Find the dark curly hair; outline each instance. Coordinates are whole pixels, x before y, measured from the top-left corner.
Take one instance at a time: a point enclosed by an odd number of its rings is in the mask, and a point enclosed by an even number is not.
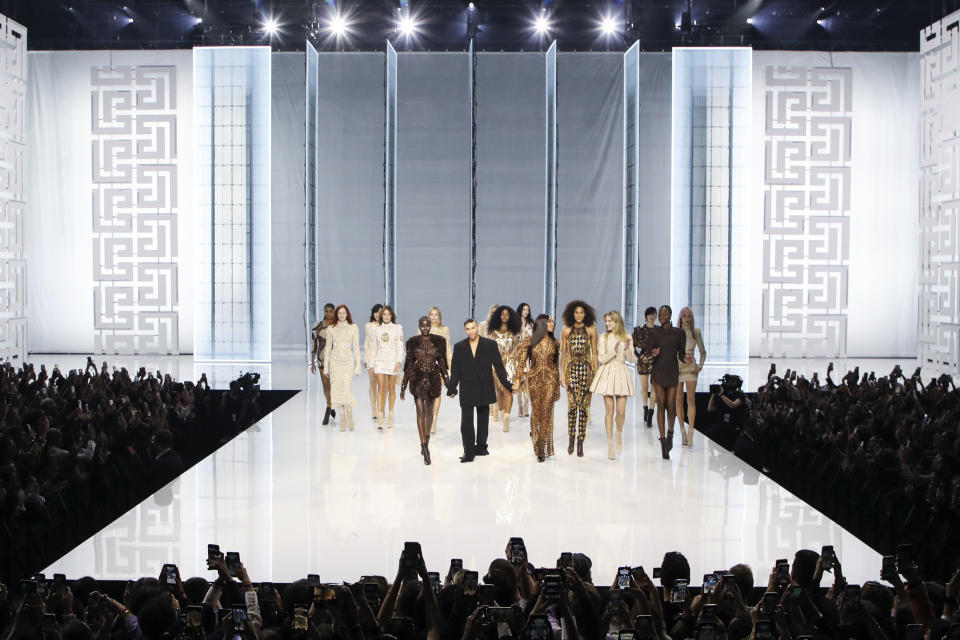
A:
[[[565,326],[569,327],[573,327],[575,323],[574,316],[574,312],[577,307],[581,307],[585,310],[584,325],[587,327],[595,326],[596,322],[596,313],[593,307],[581,300],[572,300],[565,308],[563,312],[562,317]]]
[[[499,330],[502,324],[500,317],[503,311],[506,310],[509,312],[509,318],[507,323],[507,327],[511,334],[516,335],[521,331],[521,321],[519,316],[513,308],[505,305],[501,305],[494,310],[492,314],[488,317],[487,324],[487,333],[490,334]]]
[[[527,360],[532,360],[532,350],[541,340],[548,338],[556,343],[553,333],[547,330],[547,325],[550,318],[549,314],[539,314],[534,322],[534,329],[533,334],[526,351]],[[559,349],[555,349],[553,356],[553,363],[557,364],[559,357]]]

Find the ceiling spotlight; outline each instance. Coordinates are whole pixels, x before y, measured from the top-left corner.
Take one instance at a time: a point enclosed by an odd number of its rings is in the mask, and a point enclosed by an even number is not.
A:
[[[201,24],[203,21],[202,17],[197,17],[194,19],[194,23],[197,24]]]
[[[754,24],[754,18],[752,17],[750,17],[746,19],[747,24],[751,24],[750,25]]]
[[[275,35],[278,31],[280,26],[278,21],[274,17],[269,17],[263,22],[262,29],[266,34],[271,35]]]
[[[534,22],[534,28],[538,35],[547,35],[550,30],[550,21],[546,15],[541,14],[537,16]]]
[[[349,24],[345,17],[338,13],[333,15],[328,24],[328,30],[337,37],[342,37],[346,35],[349,30]]]
[[[468,10],[470,10],[472,11],[476,9],[476,7],[474,3],[473,2],[469,2],[468,5]]]
[[[819,26],[824,27],[826,22],[824,19],[817,19],[816,22]]]
[[[600,28],[603,34],[608,36],[612,35],[618,31],[618,25],[616,20],[611,16],[605,16],[601,21]]]
[[[404,14],[398,21],[397,26],[397,30],[402,37],[411,37],[416,33],[418,25],[417,21],[408,14]]]

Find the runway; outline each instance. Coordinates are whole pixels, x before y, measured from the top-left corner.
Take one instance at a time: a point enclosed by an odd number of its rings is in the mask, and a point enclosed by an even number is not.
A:
[[[378,433],[368,406],[366,376],[354,379],[356,431],[340,432],[339,425],[321,426],[324,404],[318,378],[310,375],[302,355],[291,354],[264,365],[198,363],[189,358],[106,358],[111,365],[159,368],[184,380],[206,370],[214,387],[222,388],[241,371],[261,371],[263,388],[303,390],[274,412],[44,571],[109,579],[125,579],[158,574],[163,563],[176,562],[184,576],[205,575],[206,544],[218,543],[223,550],[238,551],[253,580],[292,581],[317,572],[324,581],[352,580],[369,573],[393,576],[404,541],[419,540],[430,570],[445,571],[451,557],[462,557],[466,568],[484,570],[491,559],[502,555],[509,536],[523,536],[534,565],[551,566],[562,551],[581,551],[592,558],[596,583],[610,583],[619,565],[658,566],[665,551],[681,550],[690,561],[694,585],[702,574],[743,561],[753,566],[757,585],[763,583],[776,558],[791,558],[797,549],[833,544],[850,583],[879,578],[880,556],[844,529],[697,433],[694,448],[680,446],[678,430],[671,462],[661,460],[655,430],[637,426],[635,402],[629,402],[623,449],[616,461],[607,460],[602,398],[595,398],[583,459],[566,455],[566,398],[557,403],[555,418],[555,457],[540,465],[532,453],[527,419],[512,419],[509,434],[491,422],[490,456],[462,465],[457,400],[443,399],[438,431],[431,441],[432,466],[422,465],[412,400],[398,404],[396,428]],[[754,389],[765,377],[770,361],[758,360],[743,368],[709,367],[700,378],[701,390],[728,368],[746,377],[745,388]],[[839,373],[856,364],[879,373],[891,370],[893,360],[835,361]],[[35,356],[33,362],[82,368],[84,356]],[[825,369],[826,362],[807,360],[791,363],[807,374]],[[792,364],[777,361],[779,372]]]

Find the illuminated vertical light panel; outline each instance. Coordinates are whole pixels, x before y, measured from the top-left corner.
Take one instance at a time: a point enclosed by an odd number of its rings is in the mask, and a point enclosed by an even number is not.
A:
[[[271,95],[271,47],[201,47],[194,49],[194,90],[196,110],[198,251],[196,272],[197,298],[195,337],[195,358],[215,360],[269,360],[271,353],[270,235],[271,213],[270,191]]]
[[[311,345],[310,334],[311,328],[320,315],[317,303],[317,194],[318,88],[318,53],[309,40],[306,44],[306,88],[305,123],[305,247],[307,320],[305,345]]]
[[[546,88],[545,92],[546,110],[545,124],[546,128],[545,161],[545,270],[544,313],[556,316],[557,279],[556,275],[557,231],[557,45],[555,40],[549,48],[545,57],[546,65],[545,76]]]
[[[639,324],[637,316],[638,256],[639,192],[639,168],[640,164],[639,149],[639,116],[640,104],[639,69],[640,55],[639,42],[635,42],[624,54],[623,71],[624,159],[623,164],[623,230],[624,254],[622,280],[622,300],[621,307],[625,326],[632,327]]]
[[[387,305],[395,308],[397,297],[396,274],[396,233],[397,211],[397,114],[398,108],[397,77],[397,52],[388,40],[386,45],[385,78],[385,119],[384,142],[384,249],[383,253],[384,265],[385,300]]]
[[[748,357],[748,300],[746,260],[746,236],[748,229],[747,187],[749,183],[752,52],[750,48],[674,48],[673,53],[672,180],[671,297],[675,321],[682,306],[690,306],[703,333],[707,353],[713,362],[745,362]]]

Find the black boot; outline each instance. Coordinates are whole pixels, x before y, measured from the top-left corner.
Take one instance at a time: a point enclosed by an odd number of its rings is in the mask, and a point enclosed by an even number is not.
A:
[[[570,434],[569,439],[568,449],[568,454],[572,455],[574,451],[575,440],[575,436]]]
[[[577,456],[579,457],[583,457],[584,453],[583,452],[583,446],[584,440],[580,438],[577,442]]]
[[[667,440],[664,438],[658,438],[661,446],[661,452],[663,460],[669,460],[669,450],[667,446]]]
[[[667,450],[668,452],[672,450],[673,446],[674,434],[674,430],[670,429],[667,433]]]
[[[652,407],[648,409],[647,422],[647,426],[648,428],[652,428],[652,424],[654,415],[654,410]]]
[[[429,438],[426,442],[422,443],[421,448],[421,452],[423,456],[425,465],[430,465],[431,461],[429,449],[428,447],[429,443]]]
[[[325,411],[325,414],[322,423],[324,425],[328,425],[332,412],[333,411],[331,407],[327,407]]]

